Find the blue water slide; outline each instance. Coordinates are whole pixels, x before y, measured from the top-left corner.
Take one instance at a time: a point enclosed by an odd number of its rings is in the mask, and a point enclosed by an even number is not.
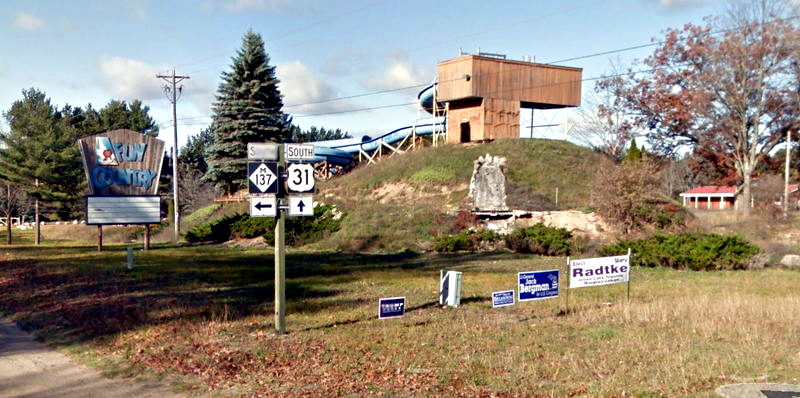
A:
[[[384,143],[391,145],[397,144],[412,135],[425,136],[445,131],[445,117],[430,117],[418,121],[414,125],[406,126],[379,135],[363,135],[356,137],[334,140],[311,142],[315,147],[315,157],[313,162],[319,162],[326,161],[331,164],[347,166],[355,162],[353,155],[362,151],[369,152],[378,149]],[[435,83],[424,88],[418,95],[418,99],[424,108],[429,109],[433,102],[433,95],[436,87]]]

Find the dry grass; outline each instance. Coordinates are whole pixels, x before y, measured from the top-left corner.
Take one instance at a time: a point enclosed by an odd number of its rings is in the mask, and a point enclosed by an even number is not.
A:
[[[517,271],[554,268],[566,262],[563,258],[526,257],[498,253],[457,255],[292,253],[288,256],[288,335],[272,334],[270,251],[216,247],[169,247],[137,254],[137,268],[132,272],[123,271],[123,248],[97,254],[84,247],[45,247],[34,250],[27,246],[7,248],[0,272],[0,303],[12,318],[49,339],[80,352],[91,362],[105,361],[107,369],[126,375],[145,371],[180,380],[185,389],[237,396],[293,396],[388,395],[476,396],[493,394],[523,396],[709,396],[718,385],[752,380],[797,383],[800,376],[800,291],[800,272],[776,269],[758,271],[705,273],[655,269],[633,269],[632,301],[625,301],[625,285],[571,290],[569,314],[564,315],[566,296],[493,310],[488,300],[490,292],[514,287]],[[444,310],[435,305],[439,268],[464,271],[463,307]],[[376,320],[377,298],[406,295],[410,311],[400,320]]]

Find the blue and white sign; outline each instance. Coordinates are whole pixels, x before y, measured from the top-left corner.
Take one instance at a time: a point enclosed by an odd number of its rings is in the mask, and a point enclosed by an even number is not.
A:
[[[571,260],[569,264],[570,268],[570,275],[569,288],[578,288],[628,282],[630,277],[630,255]]]
[[[559,269],[552,270],[523,272],[518,273],[518,282],[519,302],[526,301],[553,298],[558,297],[559,283]]]
[[[500,291],[492,293],[492,307],[494,308],[515,305],[515,297],[514,299],[515,294],[514,290],[508,290],[506,291]]]
[[[380,319],[392,318],[399,317],[403,317],[405,310],[405,297],[395,297],[391,298],[383,298],[379,300],[378,317]]]

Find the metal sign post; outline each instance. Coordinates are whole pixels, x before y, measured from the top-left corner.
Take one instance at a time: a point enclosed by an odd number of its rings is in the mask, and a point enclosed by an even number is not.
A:
[[[277,201],[275,234],[274,260],[275,276],[275,329],[277,333],[285,333],[285,261],[285,219],[286,215],[281,208],[282,202],[286,195],[285,190],[279,189],[277,195]],[[282,174],[286,164],[286,158],[283,150],[284,145],[280,144],[278,151],[278,175]]]

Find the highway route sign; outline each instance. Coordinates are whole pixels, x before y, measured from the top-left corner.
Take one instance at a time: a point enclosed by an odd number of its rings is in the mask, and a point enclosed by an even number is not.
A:
[[[276,217],[277,211],[277,201],[275,196],[266,196],[262,197],[250,197],[250,217]]]
[[[289,196],[289,216],[314,216],[314,205],[312,196]]]
[[[314,192],[315,183],[314,168],[313,164],[303,163],[293,163],[287,166],[287,184],[288,192],[293,193],[305,193]]]
[[[278,192],[278,171],[276,162],[248,162],[248,191],[252,194],[271,193],[273,194]]]

